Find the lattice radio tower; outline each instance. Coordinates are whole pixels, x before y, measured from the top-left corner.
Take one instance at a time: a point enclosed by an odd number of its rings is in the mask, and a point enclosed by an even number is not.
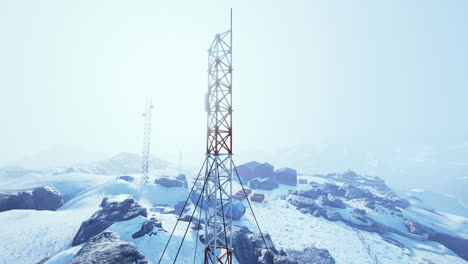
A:
[[[207,129],[206,156],[204,162],[189,194],[183,208],[159,259],[158,264],[162,263],[163,258],[190,198],[195,205],[174,259],[172,263],[176,263],[178,257],[191,223],[198,208],[200,209],[199,217],[204,219],[205,246],[204,251],[204,264],[232,264],[232,218],[233,213],[232,198],[232,179],[235,174],[238,179],[265,246],[271,259],[272,255],[261,230],[245,189],[234,165],[232,158],[232,66],[232,8],[231,11],[231,25],[230,30],[216,35],[208,51],[208,91],[206,95],[205,107],[207,114]],[[203,185],[197,198],[195,188],[203,171],[204,175]],[[193,260],[195,264],[197,251],[198,233],[195,247]],[[200,218],[197,223],[202,223]]]
[[[145,112],[143,113],[144,121],[144,129],[143,142],[142,163],[142,173],[141,184],[143,185],[147,183],[149,178],[148,179],[149,159],[150,138],[151,128],[151,115],[153,107],[151,100],[148,100],[148,101],[145,108]]]
[[[216,35],[208,51],[208,89],[205,106],[207,114],[207,135],[205,169],[205,187],[203,191],[203,201],[206,206],[205,211],[205,264],[223,263],[224,264],[232,264],[232,241],[231,237],[232,221],[230,217],[224,217],[227,208],[231,212],[227,214],[232,216],[232,178],[233,174],[232,149],[232,47],[232,8],[231,11],[231,25],[230,30]]]

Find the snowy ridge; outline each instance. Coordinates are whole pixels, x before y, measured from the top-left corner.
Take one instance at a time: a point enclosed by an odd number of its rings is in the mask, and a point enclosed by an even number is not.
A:
[[[442,232],[464,238],[468,238],[468,219],[451,214],[428,210],[419,203],[413,202],[405,209],[400,208],[402,216],[389,209],[377,204],[375,210],[371,210],[358,199],[345,200],[346,209],[333,208],[347,221],[359,223],[352,214],[354,209],[365,209],[368,217],[397,232],[386,232],[381,234],[359,230],[348,225],[341,221],[329,221],[324,218],[303,213],[283,198],[293,191],[310,190],[311,184],[300,184],[296,186],[281,185],[272,191],[254,190],[254,192],[265,194],[265,202],[252,204],[263,232],[269,233],[277,248],[300,250],[310,246],[327,249],[338,264],[374,264],[377,257],[379,264],[448,263],[459,264],[468,263],[441,244],[431,241],[422,241],[397,234],[409,234],[403,218],[413,219],[423,224]],[[148,218],[153,217],[161,221],[164,229],[170,232],[177,221],[177,215],[150,211],[155,204],[166,204],[172,207],[181,201],[185,201],[189,190],[181,187],[167,188],[153,183],[141,188],[138,184],[116,179],[115,175],[100,175],[85,173],[68,173],[27,179],[19,186],[17,181],[4,182],[0,187],[1,190],[24,188],[48,184],[52,184],[65,196],[71,197],[58,211],[13,210],[0,213],[0,232],[6,237],[13,238],[0,240],[0,263],[36,263],[45,258],[50,258],[44,263],[53,264],[67,263],[74,257],[84,244],[72,247],[71,243],[81,224],[100,208],[101,201],[105,196],[114,201],[120,201],[132,195],[143,206],[147,208]],[[107,229],[117,232],[123,240],[134,243],[143,254],[153,263],[157,263],[170,233],[160,231],[155,235],[133,239],[132,234],[139,230],[146,218],[139,216],[128,221],[116,222]],[[351,182],[360,185],[379,197],[392,197],[377,179],[358,176],[353,178],[323,175],[302,175],[298,178],[321,184],[333,184],[340,185]],[[190,228],[178,259],[177,263],[192,263],[197,233]],[[162,263],[172,263],[182,237],[187,226],[187,222],[179,222],[179,225],[165,255]],[[251,231],[258,231],[249,208],[243,218],[234,222],[234,224],[248,227]],[[197,253],[197,263],[202,263],[203,245],[199,242]],[[241,190],[240,183],[233,182],[233,192]],[[367,185],[369,181],[376,182],[378,187]],[[164,174],[160,171],[153,172],[152,176]],[[398,241],[400,246],[387,242]],[[139,175],[133,175],[137,180]]]

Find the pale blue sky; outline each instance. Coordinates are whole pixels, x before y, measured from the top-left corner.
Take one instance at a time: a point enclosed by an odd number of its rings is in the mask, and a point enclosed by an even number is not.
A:
[[[328,148],[353,150],[352,159],[330,153],[331,164],[322,169],[342,169],[343,165],[367,172],[403,178],[406,172],[423,177],[434,160],[455,172],[446,177],[456,178],[468,171],[468,125],[466,121],[468,110],[468,38],[466,32],[468,21],[468,1],[237,1],[233,4],[219,1],[93,1],[2,1],[0,6],[0,164],[6,164],[45,149],[61,146],[111,154],[122,151],[140,152],[142,133],[142,113],[146,98],[151,97],[155,103],[152,149],[158,156],[175,156],[180,151],[203,154],[206,117],[203,111],[203,95],[206,90],[206,50],[214,35],[229,28],[229,7],[234,7],[234,149],[240,160],[254,158],[255,151],[272,152],[296,146],[315,152]],[[370,170],[348,161],[356,158],[372,163]],[[388,161],[404,158],[406,166]],[[387,168],[374,163],[385,159]],[[413,159],[423,164],[421,169],[412,163]],[[390,173],[388,168],[404,171]]]

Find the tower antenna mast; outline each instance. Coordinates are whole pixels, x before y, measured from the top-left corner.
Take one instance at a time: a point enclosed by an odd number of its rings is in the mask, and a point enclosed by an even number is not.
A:
[[[203,197],[206,207],[204,216],[205,220],[205,264],[232,264],[232,219],[226,215],[232,216],[232,179],[233,173],[232,148],[232,37],[232,8],[230,30],[216,35],[208,51],[208,91],[205,97],[205,107],[207,114],[207,132],[205,168],[205,187],[203,191]]]
[[[143,114],[144,120],[144,129],[143,142],[142,163],[142,171],[141,184],[143,185],[147,183],[149,178],[148,176],[149,164],[149,154],[150,144],[151,124],[151,120],[152,110],[154,107],[152,104],[151,100],[148,100],[146,104],[145,111]]]

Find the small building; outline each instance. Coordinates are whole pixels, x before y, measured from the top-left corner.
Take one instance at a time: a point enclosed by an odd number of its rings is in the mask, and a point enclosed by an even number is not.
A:
[[[297,171],[293,169],[289,168],[281,168],[283,169],[279,169],[274,172],[274,178],[277,183],[289,185],[293,185],[293,186],[297,185]]]
[[[274,168],[271,164],[267,163],[266,162],[261,164],[255,161],[251,161],[251,162],[246,163],[236,167],[236,169],[239,175],[243,181],[248,181],[254,178],[260,178],[273,177],[273,174]]]
[[[255,189],[272,190],[279,187],[278,183],[275,182],[272,178],[268,177],[269,178],[262,178],[264,179],[256,178],[252,179],[249,183],[250,188]]]

